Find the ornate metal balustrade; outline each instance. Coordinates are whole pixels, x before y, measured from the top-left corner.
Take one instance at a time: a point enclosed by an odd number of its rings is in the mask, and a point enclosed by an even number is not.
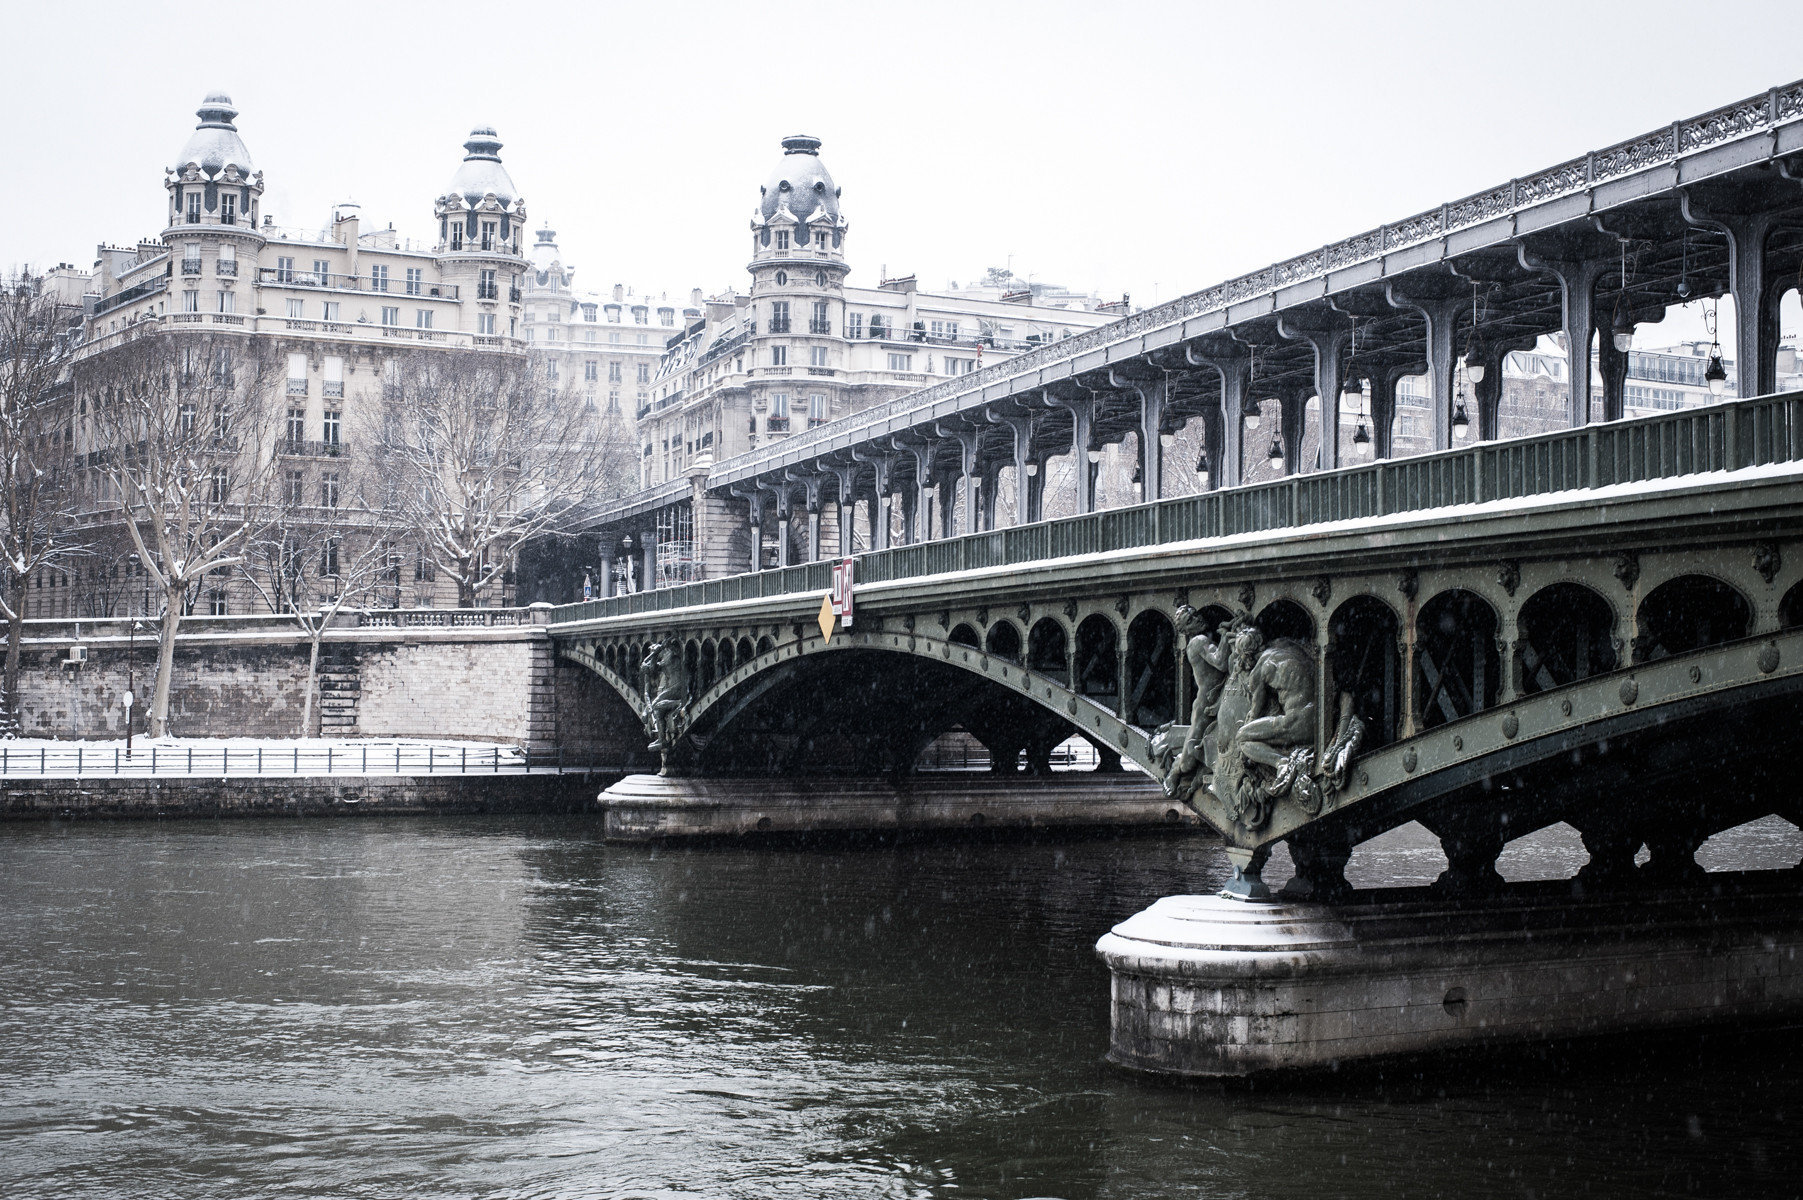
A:
[[[1211,538],[1628,484],[1784,462],[1803,462],[1803,393],[1786,393],[1520,439],[1482,443],[1454,451],[1313,474],[857,555],[859,583],[890,581]],[[561,606],[553,611],[553,624],[830,589],[832,562],[818,562]]]

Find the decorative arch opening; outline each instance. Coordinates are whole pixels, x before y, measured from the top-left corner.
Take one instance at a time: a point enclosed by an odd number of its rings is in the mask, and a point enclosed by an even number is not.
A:
[[[967,623],[960,623],[950,632],[948,640],[953,643],[981,649],[981,641],[974,627]]]
[[[1313,620],[1305,609],[1295,601],[1284,598],[1273,601],[1262,609],[1253,622],[1268,643],[1280,638],[1291,638],[1312,648],[1315,641],[1315,628]]]
[[[1789,589],[1781,601],[1778,612],[1780,628],[1787,629],[1803,626],[1803,581]]]
[[[1019,631],[1010,621],[1003,620],[995,623],[988,631],[986,646],[987,650],[991,655],[1015,662],[1021,662],[1022,641]]]
[[[1157,611],[1141,612],[1129,625],[1126,661],[1127,689],[1126,718],[1132,724],[1149,729],[1176,719],[1177,699],[1177,661],[1174,630],[1170,620]]]
[[[1068,640],[1064,627],[1055,619],[1047,617],[1034,624],[1029,633],[1027,667],[1057,681],[1061,686],[1069,686],[1070,674]]]
[[[683,656],[683,662],[686,676],[693,688],[701,678],[702,662],[701,648],[699,643],[693,640],[684,643]]]
[[[600,659],[602,665],[611,671],[618,673],[618,648],[610,644],[602,649]]]
[[[1559,582],[1534,593],[1521,608],[1516,656],[1523,695],[1530,695],[1615,669],[1619,662],[1613,630],[1616,616],[1607,601],[1593,589],[1575,582]]]
[[[1642,601],[1638,613],[1638,632],[1633,649],[1634,662],[1646,662],[1742,638],[1748,635],[1752,615],[1750,605],[1737,589],[1720,580],[1704,575],[1683,575],[1659,585]]]
[[[701,643],[698,673],[693,677],[696,681],[696,692],[704,691],[712,687],[717,677],[718,658],[716,645],[712,639],[706,639]]]
[[[642,673],[641,669],[644,653],[644,647],[637,643],[631,643],[627,649],[626,678],[636,692],[642,690]]]
[[[721,640],[716,650],[717,673],[720,678],[730,674],[735,666],[735,651],[734,642],[729,638]]]
[[[737,656],[739,665],[743,665],[751,661],[758,653],[757,648],[749,637],[743,637],[739,640]]]
[[[761,637],[757,645],[757,653],[759,657],[774,651],[774,643],[771,637],[768,635]]]
[[[1099,614],[1093,614],[1081,621],[1076,634],[1075,668],[1076,672],[1075,689],[1081,695],[1094,699],[1111,710],[1116,710],[1120,700],[1117,626],[1108,618]]]
[[[1426,729],[1493,707],[1500,688],[1500,656],[1495,642],[1498,623],[1495,611],[1480,595],[1461,589],[1452,589],[1436,596],[1423,606],[1417,619],[1414,676],[1416,717],[1421,728]]]
[[[1402,675],[1399,643],[1400,619],[1390,606],[1373,596],[1359,594],[1342,603],[1329,618],[1328,666],[1331,676],[1330,692],[1350,695],[1354,712],[1365,725],[1364,748],[1374,748],[1395,741],[1400,728]]]

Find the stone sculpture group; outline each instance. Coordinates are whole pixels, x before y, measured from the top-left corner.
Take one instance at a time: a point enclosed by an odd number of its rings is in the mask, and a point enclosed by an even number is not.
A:
[[[1279,802],[1289,799],[1310,816],[1319,814],[1327,796],[1344,786],[1346,771],[1364,736],[1363,722],[1353,713],[1350,696],[1342,696],[1335,735],[1317,761],[1314,746],[1317,706],[1314,656],[1308,647],[1289,637],[1267,641],[1244,613],[1225,621],[1211,638],[1203,615],[1185,604],[1177,609],[1177,626],[1196,691],[1188,725],[1167,724],[1155,731],[1150,750],[1167,794],[1202,812],[1198,797],[1205,791],[1222,805],[1230,820],[1249,832],[1264,828]]]

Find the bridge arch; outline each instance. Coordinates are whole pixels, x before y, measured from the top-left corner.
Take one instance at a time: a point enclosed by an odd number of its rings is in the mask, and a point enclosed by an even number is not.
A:
[[[1500,655],[1497,648],[1498,614],[1479,593],[1458,587],[1439,592],[1422,606],[1416,619],[1413,676],[1416,721],[1423,730],[1494,707],[1500,692]]]
[[[1330,678],[1329,695],[1344,693],[1352,697],[1353,711],[1365,723],[1364,747],[1373,748],[1395,741],[1402,725],[1401,620],[1392,606],[1368,592],[1347,598],[1330,614],[1327,662]]]
[[[1600,593],[1585,584],[1567,580],[1546,585],[1527,598],[1518,611],[1514,669],[1519,672],[1521,694],[1529,695],[1582,680],[1592,675],[1614,670],[1619,664],[1620,640],[1616,633],[1618,614],[1614,606]]]
[[[1169,618],[1157,609],[1147,608],[1133,618],[1127,629],[1126,672],[1127,698],[1123,715],[1132,723],[1142,728],[1150,729],[1177,719],[1178,683],[1178,653],[1174,628]]]
[[[1269,602],[1259,612],[1253,622],[1268,642],[1281,638],[1293,638],[1313,650],[1316,639],[1316,627],[1314,619],[1302,603],[1287,597],[1280,597]]]
[[[1066,626],[1055,617],[1047,616],[1034,623],[1029,632],[1026,665],[1029,669],[1055,680],[1062,686],[1068,687],[1071,679],[1070,638]]]
[[[1789,629],[1803,626],[1803,582],[1799,582],[1791,587],[1784,595],[1780,602],[1778,610],[1778,620],[1780,629]]]
[[[1073,687],[1077,693],[1112,710],[1118,709],[1120,692],[1119,628],[1111,618],[1099,613],[1092,613],[1081,621],[1076,630],[1075,642]]]
[[[995,622],[988,630],[985,649],[989,654],[1018,663],[1022,661],[1022,638],[1019,629],[1010,621],[1003,619]]]
[[[1651,590],[1640,603],[1636,621],[1638,633],[1634,645],[1634,662],[1646,662],[1743,638],[1751,632],[1753,609],[1742,591],[1713,574],[1689,573],[1670,578]]]

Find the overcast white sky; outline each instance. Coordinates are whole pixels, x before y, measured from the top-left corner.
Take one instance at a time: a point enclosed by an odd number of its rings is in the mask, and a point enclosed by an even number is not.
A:
[[[744,285],[748,214],[788,132],[815,133],[844,196],[854,283],[913,272],[930,288],[1011,261],[1019,273],[1150,304],[1803,75],[1803,3],[1187,3],[918,3],[825,7],[698,3],[260,5],[0,3],[10,53],[0,84],[9,129],[0,180],[16,215],[0,245],[0,265],[90,264],[98,241],[129,243],[161,229],[163,170],[184,143],[203,93],[224,88],[240,108],[239,128],[269,187],[265,208],[282,224],[319,227],[335,200],[357,199],[367,222],[432,235],[431,199],[451,178],[472,124],[493,122],[534,227],[552,222],[584,285],[682,290]]]

